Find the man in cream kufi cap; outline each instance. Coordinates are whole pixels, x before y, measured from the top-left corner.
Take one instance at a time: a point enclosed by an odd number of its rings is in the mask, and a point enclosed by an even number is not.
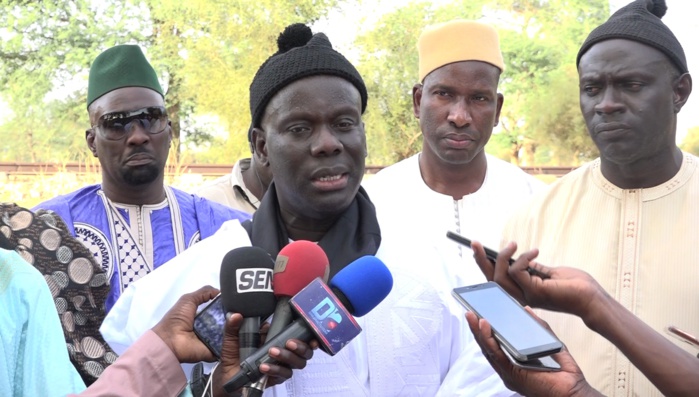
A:
[[[503,97],[497,90],[499,78],[505,67],[496,30],[491,26],[475,21],[456,20],[426,28],[417,41],[419,56],[419,82],[413,87],[413,111],[419,122],[423,137],[422,151],[381,171],[363,183],[375,205],[382,232],[381,250],[387,252],[403,252],[408,245],[410,257],[392,259],[392,269],[409,274],[421,280],[430,280],[444,292],[456,287],[486,281],[472,257],[471,251],[447,239],[445,235],[449,229],[492,247],[499,247],[502,229],[511,212],[541,186],[541,182],[509,163],[485,154],[484,149],[499,118]],[[447,374],[439,392],[444,395],[511,395],[498,378],[492,377],[491,369],[470,338],[461,353],[449,359],[441,357],[441,374]],[[458,305],[448,308],[450,315],[461,320],[464,332],[468,332],[463,309]],[[414,361],[413,373],[422,373],[417,371],[418,361]],[[457,390],[453,378],[459,378]]]
[[[498,32],[491,26],[477,21],[455,20],[427,28],[421,35],[418,42],[419,60],[419,81],[423,82],[425,77],[434,70],[451,63],[465,61],[479,61],[489,63],[499,68],[501,72],[505,70],[502,54],[500,50]]]

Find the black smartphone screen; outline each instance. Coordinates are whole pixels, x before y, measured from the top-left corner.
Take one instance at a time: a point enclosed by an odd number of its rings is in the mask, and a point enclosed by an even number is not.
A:
[[[446,237],[458,243],[468,247],[472,249],[471,244],[471,240],[458,234],[454,232],[448,231]],[[483,246],[487,258],[494,266],[498,255],[498,252],[491,249],[487,247]],[[545,279],[550,278],[550,276],[535,269],[530,267],[526,270],[529,274]],[[511,258],[508,261],[510,266],[514,264],[515,260]]]
[[[471,249],[471,240],[454,232],[447,231],[446,237],[454,241]],[[484,250],[486,254],[486,256],[493,265],[495,264],[498,254],[498,252],[484,246]],[[510,259],[508,264],[512,265],[515,261],[512,259]]]
[[[517,360],[524,361],[543,356],[552,354],[560,351],[563,345],[557,338],[540,324],[513,298],[494,282],[487,283],[453,289],[455,297],[470,310],[474,311],[478,316],[487,320],[491,325],[495,335],[500,342]]]
[[[197,314],[194,320],[194,332],[207,346],[220,359],[223,340],[225,321],[225,313],[222,302],[219,294],[214,300],[207,305],[202,311]]]

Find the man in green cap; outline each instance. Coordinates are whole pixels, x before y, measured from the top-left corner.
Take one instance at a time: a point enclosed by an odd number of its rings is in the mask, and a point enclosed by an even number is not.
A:
[[[164,104],[164,95],[155,71],[145,57],[140,47],[133,45],[119,45],[102,52],[92,64],[89,77],[87,103],[90,125],[85,134],[88,147],[101,164],[102,183],[89,186],[39,204],[37,208],[53,210],[65,220],[71,230],[92,252],[96,260],[106,271],[111,287],[105,304],[108,311],[125,288],[198,241],[213,234],[223,222],[231,219],[246,220],[248,215],[164,185],[164,169],[172,139],[170,123]],[[73,278],[81,275],[68,273]]]

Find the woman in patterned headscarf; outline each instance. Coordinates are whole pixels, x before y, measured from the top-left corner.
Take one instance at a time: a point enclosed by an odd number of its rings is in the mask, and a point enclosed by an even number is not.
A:
[[[18,269],[25,268],[24,264],[14,259],[21,258],[36,268],[43,276],[55,306],[65,337],[60,346],[67,346],[71,360],[87,385],[93,383],[106,367],[118,357],[104,341],[98,330],[105,316],[104,304],[109,288],[104,270],[96,264],[88,250],[68,232],[66,225],[55,213],[41,210],[35,213],[13,204],[0,204],[0,243],[4,249],[17,251],[10,258],[8,253],[4,253],[7,260],[6,266],[13,265]],[[50,365],[54,368],[66,366],[56,365],[56,361],[47,360],[43,365]],[[50,328],[49,322],[41,324],[43,329]],[[40,293],[39,289],[33,284],[34,293]],[[47,340],[42,338],[41,343],[46,348]],[[26,395],[47,395],[43,393],[30,393]],[[74,392],[78,389],[70,389]]]

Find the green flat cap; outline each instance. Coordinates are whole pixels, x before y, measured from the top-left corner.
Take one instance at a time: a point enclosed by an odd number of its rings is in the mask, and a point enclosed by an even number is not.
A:
[[[154,90],[164,97],[163,92],[158,80],[156,72],[147,60],[140,47],[136,45],[119,45],[108,49],[98,55],[92,64],[90,69],[88,85],[87,106],[103,95],[116,89],[127,87],[144,87]]]

